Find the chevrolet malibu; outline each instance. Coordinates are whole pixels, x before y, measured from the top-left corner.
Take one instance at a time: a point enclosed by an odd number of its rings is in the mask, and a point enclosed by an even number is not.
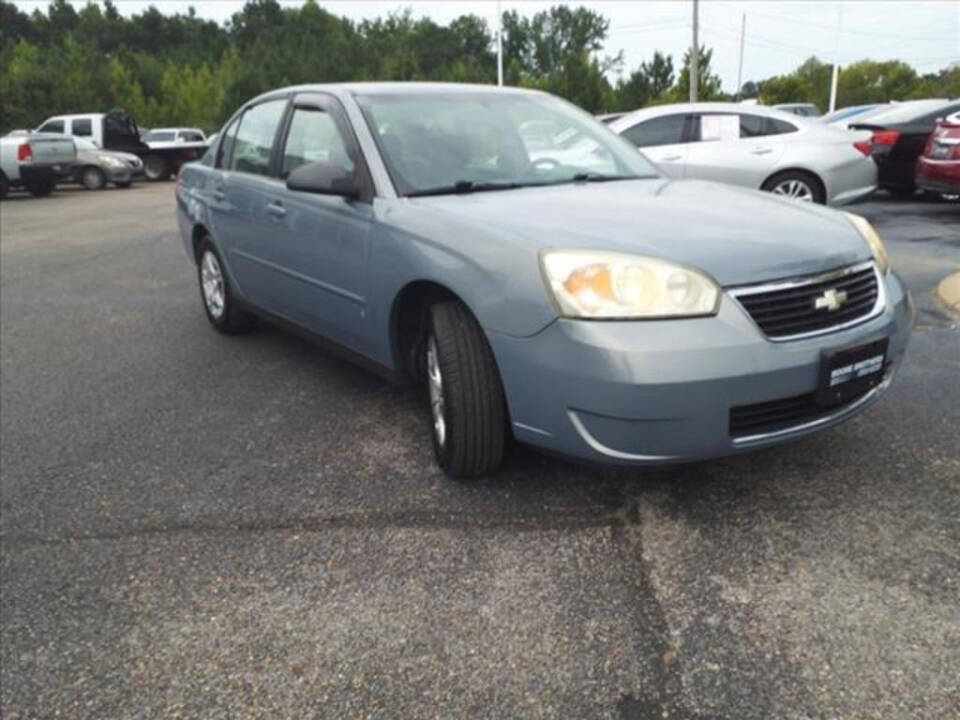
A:
[[[185,166],[177,181],[177,216],[187,254],[195,262],[203,307],[213,328],[227,334],[249,331],[260,317],[318,339],[395,381],[423,383],[437,462],[450,477],[472,477],[497,470],[510,439],[581,459],[638,465],[689,461],[731,454],[796,438],[849,419],[877,400],[890,384],[906,350],[913,308],[875,230],[861,217],[744,189],[665,178],[630,144],[575,107],[546,93],[481,86],[401,84],[300,85],[263,94],[239,108],[201,161]],[[548,126],[572,140],[558,158],[526,145],[524,128]]]

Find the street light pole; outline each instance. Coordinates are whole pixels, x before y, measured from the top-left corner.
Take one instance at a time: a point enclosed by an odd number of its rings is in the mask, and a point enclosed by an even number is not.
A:
[[[840,3],[838,9],[838,22],[835,43],[834,61],[832,74],[829,107],[828,112],[833,112],[836,107],[837,85],[838,87],[839,59],[840,36],[841,32],[843,3]]]
[[[693,0],[692,42],[693,46],[691,51],[690,70],[690,92],[689,99],[691,103],[697,102],[698,96],[699,49],[698,38],[698,0]]]
[[[502,46],[502,19],[501,2],[498,0],[497,5],[497,60],[498,82],[498,86],[503,86],[503,69]]]
[[[746,17],[746,13],[742,13],[742,18],[739,55],[736,95],[737,99],[741,99],[742,85],[742,76],[744,52]]]

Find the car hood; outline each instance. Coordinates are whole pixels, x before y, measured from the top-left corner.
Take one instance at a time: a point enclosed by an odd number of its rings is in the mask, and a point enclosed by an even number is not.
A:
[[[704,270],[723,286],[740,285],[821,272],[871,258],[870,251],[858,232],[841,213],[819,206],[787,200],[756,191],[701,181],[672,181],[658,178],[583,184],[571,184],[493,192],[413,198],[408,201],[465,228],[480,228],[507,243],[513,238],[520,253],[549,248],[587,248],[632,252],[677,262]]]
[[[139,157],[135,154],[118,151],[109,151],[101,150],[100,153],[103,156],[109,156],[127,163],[134,162],[139,162]]]

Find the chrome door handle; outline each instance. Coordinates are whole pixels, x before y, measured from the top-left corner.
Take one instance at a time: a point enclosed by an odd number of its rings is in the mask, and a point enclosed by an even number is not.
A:
[[[225,193],[219,190],[214,190],[210,192],[211,198],[219,203],[225,199]]]
[[[673,162],[681,160],[683,156],[681,155],[668,155],[670,156],[665,156],[660,160],[663,162]]]
[[[279,219],[283,218],[287,213],[286,209],[279,203],[271,203],[267,205],[267,212],[276,218]]]
[[[750,150],[751,154],[757,155],[761,155],[770,154],[772,151],[772,149],[767,148],[765,149],[758,149]]]

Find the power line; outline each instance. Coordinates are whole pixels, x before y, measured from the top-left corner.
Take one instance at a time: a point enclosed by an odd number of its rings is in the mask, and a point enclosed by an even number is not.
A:
[[[907,36],[898,34],[880,33],[847,27],[841,28],[841,34],[853,34],[871,37],[889,38],[899,40],[912,40],[922,42],[927,42],[940,40],[941,36]],[[808,21],[786,16],[767,13],[750,8],[747,12],[752,15],[780,21],[785,23],[806,25],[812,27],[829,30],[836,32],[837,27]],[[711,5],[733,8],[743,11],[742,7],[723,2],[712,2]]]

